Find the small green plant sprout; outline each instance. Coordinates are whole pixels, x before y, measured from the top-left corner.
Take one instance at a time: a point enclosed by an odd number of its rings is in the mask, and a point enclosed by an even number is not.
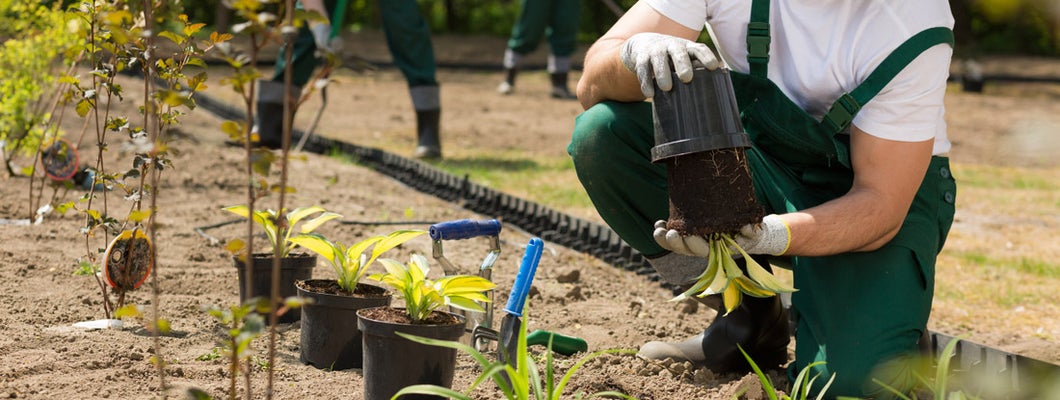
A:
[[[717,234],[702,245],[710,247],[708,266],[689,289],[670,300],[676,302],[685,300],[690,296],[704,297],[715,294],[722,294],[726,314],[738,307],[744,294],[756,297],[770,297],[782,292],[790,293],[796,291],[796,289],[779,281],[774,275],[764,268],[752,258],[727,234]],[[742,271],[736,263],[733,257],[734,249],[742,256],[746,263],[747,275]]]
[[[479,303],[488,303],[489,299],[485,293],[497,286],[483,277],[471,275],[449,275],[436,280],[428,279],[429,266],[426,257],[414,253],[407,264],[391,259],[380,259],[387,272],[383,274],[373,274],[369,278],[379,281],[395,290],[395,296],[404,300],[406,313],[414,325],[423,322],[435,310],[443,306],[449,306],[468,311],[485,312],[484,308]]]
[[[403,388],[391,398],[396,399],[403,395],[414,394],[423,394],[439,396],[451,399],[472,400],[471,394],[480,385],[491,378],[507,400],[560,400],[566,386],[575,373],[591,360],[605,354],[636,354],[634,349],[610,349],[593,352],[582,357],[557,381],[552,350],[552,341],[550,337],[545,356],[544,382],[532,354],[528,352],[527,339],[527,324],[520,324],[515,362],[515,367],[500,360],[491,360],[471,346],[455,341],[446,341],[427,338],[396,332],[400,336],[419,343],[450,348],[465,352],[481,366],[483,371],[463,393],[449,388],[435,385],[414,385]],[[616,391],[603,391],[584,396],[580,392],[575,395],[575,399],[604,398],[636,399],[633,397]]]
[[[224,327],[226,334],[218,344],[223,354],[229,361],[229,378],[228,399],[236,399],[236,380],[239,375],[241,364],[246,363],[248,368],[250,367],[250,351],[252,342],[265,331],[266,324],[262,315],[254,312],[257,306],[254,300],[242,304],[224,308],[216,306],[205,306],[205,311]],[[249,392],[249,380],[247,391]]]
[[[386,235],[375,236],[356,243],[348,247],[340,243],[332,241],[317,233],[304,233],[289,239],[291,243],[307,249],[328,260],[338,277],[337,282],[342,289],[350,293],[355,293],[357,285],[367,272],[367,267],[373,263],[383,253],[427,232],[423,230],[398,230]],[[370,248],[372,249],[370,256],[364,253]]]
[[[287,257],[297,245],[290,240],[294,232],[294,226],[303,220],[312,216],[316,216],[302,223],[299,227],[298,233],[310,233],[329,220],[343,217],[339,214],[330,212],[319,206],[314,206],[297,208],[286,213],[279,213],[271,209],[254,211],[251,216],[247,206],[241,205],[224,207],[224,210],[245,218],[252,217],[253,222],[257,224],[264,230],[273,250],[280,248],[280,258]],[[235,254],[242,252],[246,246],[244,241],[240,239],[234,239],[227,244],[226,249]]]
[[[739,344],[738,348],[748,362],[761,384],[763,390],[768,399],[773,400],[805,400],[809,399],[809,391],[820,374],[810,377],[808,372],[815,366],[824,364],[824,361],[818,361],[810,364],[803,368],[796,377],[791,390],[792,394],[790,396],[778,391],[770,380]],[[835,378],[834,372],[832,376],[825,384],[815,399],[818,400],[825,398],[825,394]]]

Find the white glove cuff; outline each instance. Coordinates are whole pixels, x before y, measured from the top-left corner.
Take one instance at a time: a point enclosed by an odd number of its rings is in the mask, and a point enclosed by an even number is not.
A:
[[[784,254],[789,248],[791,235],[789,226],[778,216],[774,214],[770,214],[763,218],[762,222],[758,229],[763,230],[759,234],[759,240],[755,247],[754,252],[744,249],[752,254],[768,254],[778,256]]]

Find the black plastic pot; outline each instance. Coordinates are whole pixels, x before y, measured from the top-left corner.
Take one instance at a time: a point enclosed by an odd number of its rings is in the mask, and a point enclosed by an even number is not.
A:
[[[659,162],[665,159],[722,148],[751,147],[750,138],[744,131],[740,120],[738,106],[729,71],[723,68],[712,70],[697,68],[690,83],[683,83],[673,74],[673,88],[666,92],[657,87],[652,101],[655,139],[655,145],[651,150],[652,162]]]
[[[273,253],[256,253],[251,258],[252,274],[250,291],[247,293],[246,276],[246,264],[236,256],[232,257],[238,273],[238,279],[240,303],[255,297],[267,297],[271,295],[271,278],[273,262]],[[301,280],[306,280],[312,278],[312,271],[316,264],[316,256],[311,254],[291,254],[281,260],[280,268],[279,293],[281,299],[296,295],[295,282]],[[296,309],[279,316],[278,321],[282,323],[291,323],[299,320],[301,314]]]
[[[676,230],[684,234],[709,235],[734,232],[744,225],[759,222],[764,215],[764,209],[757,203],[745,151],[752,144],[749,135],[744,131],[729,71],[722,68],[710,70],[701,67],[694,70],[694,78],[688,83],[683,83],[674,75],[673,89],[666,91],[656,88],[653,104],[655,145],[651,150],[652,162],[666,164],[669,199],[669,216],[667,228]]]
[[[374,309],[358,310],[358,325],[363,334],[364,351],[363,368],[365,399],[389,399],[402,388],[417,384],[431,384],[446,387],[451,387],[456,365],[457,350],[445,347],[425,345],[397,336],[395,331],[439,340],[458,341],[464,333],[465,320],[462,316],[451,314],[458,322],[445,325],[419,325],[401,324],[377,320],[364,315]],[[444,399],[440,397],[426,395],[408,395],[401,399]]]
[[[362,367],[362,335],[357,323],[357,310],[390,305],[391,297],[386,290],[380,287],[361,283],[357,286],[366,292],[369,296],[350,296],[316,292],[310,289],[317,287],[326,287],[335,281],[318,279],[298,282],[296,286],[298,296],[311,299],[312,303],[301,306],[300,361],[321,369],[339,370]]]

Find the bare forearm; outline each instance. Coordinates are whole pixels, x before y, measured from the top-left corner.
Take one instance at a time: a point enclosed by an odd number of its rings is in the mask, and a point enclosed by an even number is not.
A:
[[[685,27],[663,16],[646,4],[639,2],[632,6],[614,26],[591,46],[585,57],[582,76],[577,86],[577,94],[582,106],[586,109],[604,100],[612,100],[630,102],[645,100],[645,95],[640,89],[636,75],[625,67],[621,60],[622,47],[630,37],[643,32],[654,32],[692,40],[696,38],[699,32]]]
[[[626,38],[602,38],[593,45],[586,54],[583,74],[577,85],[577,94],[583,108],[587,109],[603,100],[613,100],[631,102],[644,100],[644,96],[640,90],[636,76],[621,63],[619,53]]]
[[[849,252],[870,251],[877,249],[892,239],[898,231],[904,218],[904,213],[896,212],[890,207],[883,205],[878,195],[868,191],[849,193],[842,197],[815,207],[798,212],[785,214],[780,216],[789,226],[791,233],[791,242],[787,255],[814,256],[824,256]]]
[[[852,125],[851,130],[851,143],[852,165],[855,175],[851,190],[843,196],[809,209],[780,216],[789,227],[791,241],[786,254],[809,256],[833,255],[847,252],[870,251],[878,249],[895,237],[905,218],[930,162],[933,141],[913,142],[896,142],[873,137]]]

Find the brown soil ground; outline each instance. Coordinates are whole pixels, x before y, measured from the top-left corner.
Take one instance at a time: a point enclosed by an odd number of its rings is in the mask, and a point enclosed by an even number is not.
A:
[[[79,231],[84,222],[74,211],[61,216],[52,214],[40,225],[0,227],[0,278],[7,283],[0,293],[0,398],[54,399],[77,398],[158,398],[160,377],[152,363],[152,337],[136,319],[127,319],[122,329],[88,331],[71,327],[74,323],[102,318],[100,293],[92,278],[72,275],[77,260],[104,246],[105,238],[86,239]],[[211,353],[226,330],[202,310],[203,305],[231,305],[239,299],[235,271],[229,254],[220,244],[196,233],[195,228],[232,219],[221,207],[245,203],[243,150],[225,146],[218,119],[203,110],[192,111],[170,135],[174,168],[165,172],[160,186],[157,240],[160,317],[169,321],[174,331],[160,339],[166,381],[176,398],[184,388],[196,387],[222,399],[227,389],[227,365],[223,359],[199,359]],[[648,340],[683,338],[701,331],[715,312],[689,303],[669,303],[672,293],[643,278],[555,244],[547,244],[528,304],[528,326],[585,338],[591,350],[637,347]],[[548,77],[540,70],[521,75],[516,95],[502,97],[494,92],[500,72],[442,68],[444,145],[447,157],[464,158],[466,148],[520,149],[545,157],[562,157],[579,106],[574,102],[548,99]],[[286,202],[295,206],[318,204],[358,224],[329,223],[318,231],[347,242],[405,227],[427,229],[428,222],[487,217],[418,192],[370,170],[329,157],[308,154],[290,165],[290,181],[297,190]],[[1050,135],[1060,127],[1060,88],[1037,89],[1038,98],[953,94],[948,101],[952,135],[962,162],[1056,170],[1057,142]],[[333,89],[318,133],[369,146],[394,146],[411,150],[415,122],[402,76],[396,69],[386,67],[362,72],[343,72]],[[756,384],[752,375],[718,375],[683,364],[650,362],[627,356],[608,356],[578,372],[566,393],[618,390],[642,399],[724,399]],[[324,371],[299,363],[299,323],[279,326],[273,384],[276,398],[363,398],[361,370]],[[932,326],[956,334],[972,330],[976,341],[1060,363],[1059,331],[1055,317],[1039,316],[1039,329],[1007,325],[999,320],[973,326],[960,322],[960,305],[937,304]],[[479,60],[486,65],[499,63],[503,40],[439,36],[435,42],[441,63]],[[502,252],[495,269],[499,300],[505,300],[529,235],[507,224],[501,234]],[[28,211],[29,178],[7,178],[0,187],[0,219],[24,218]],[[445,255],[458,265],[473,268],[487,252],[484,240],[447,242]],[[364,59],[386,63],[390,59],[377,33],[352,35],[346,45]],[[953,230],[972,234],[990,228],[987,214],[961,214]],[[460,357],[454,388],[465,389],[479,371],[468,357]],[[430,255],[431,242],[423,236],[389,255],[404,260],[413,252]],[[128,169],[130,159],[118,153],[123,140],[110,138],[108,170]],[[206,231],[222,243],[245,235],[245,226],[238,224]],[[1046,220],[1045,254],[1056,254],[1056,216]],[[108,196],[110,213],[124,216],[130,204],[114,192]],[[151,293],[146,286],[125,299],[150,311]],[[259,368],[252,375],[254,398],[262,398],[268,375]],[[252,345],[255,360],[267,361],[267,339],[261,338]],[[117,112],[133,118],[138,96],[130,96]],[[85,192],[59,190],[58,199],[69,202]],[[1003,134],[1017,123],[1031,134],[1015,137]],[[66,128],[75,139],[82,123],[70,117]],[[323,262],[314,273],[315,278],[335,277]],[[216,82],[209,94],[234,101]],[[135,80],[121,78],[129,94],[140,90]],[[302,111],[296,123],[304,128],[313,113]],[[94,150],[91,133],[80,146],[86,153]],[[1030,64],[1045,72],[1056,71],[1056,64]],[[543,51],[527,60],[543,65]],[[262,201],[276,208],[276,195]],[[588,211],[578,210],[579,216],[598,219]],[[310,111],[319,106],[315,99],[305,106]],[[421,221],[402,225],[382,225],[402,221]],[[573,361],[563,360],[561,372]]]

